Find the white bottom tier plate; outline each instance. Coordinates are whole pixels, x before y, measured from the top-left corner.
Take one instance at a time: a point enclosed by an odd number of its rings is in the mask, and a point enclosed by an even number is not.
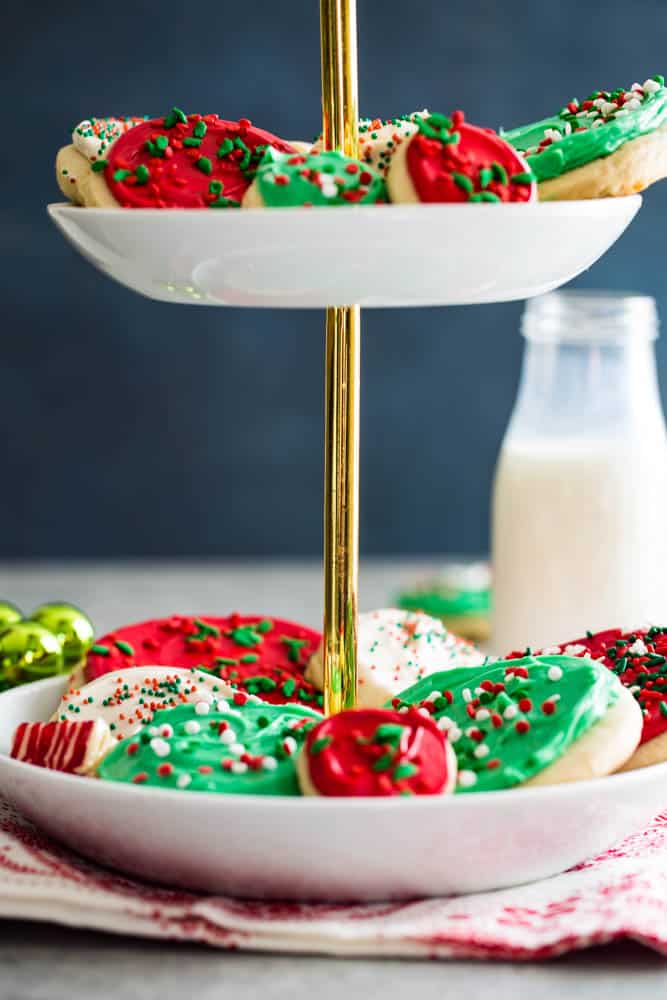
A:
[[[149,789],[68,776],[11,760],[6,754],[17,723],[49,718],[66,683],[61,677],[0,694],[0,792],[40,828],[88,858],[131,875],[179,887],[250,898],[344,901],[390,900],[472,892],[515,885],[556,874],[598,853],[651,820],[667,803],[667,764],[600,780],[528,790],[409,799],[343,799],[230,796]]]
[[[49,205],[50,216],[69,241],[95,266],[124,285],[153,299],[192,304],[299,308],[354,304],[370,307],[457,305],[530,298],[562,285],[592,265],[615,242],[635,216],[641,204],[641,196],[546,203],[486,205],[451,204],[364,206],[334,209],[279,209],[246,211],[85,209],[63,204]]]

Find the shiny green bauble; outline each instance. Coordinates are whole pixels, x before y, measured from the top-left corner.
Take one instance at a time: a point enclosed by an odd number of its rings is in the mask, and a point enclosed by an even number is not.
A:
[[[20,610],[12,603],[5,601],[0,601],[0,630],[3,630],[7,626],[21,620],[23,616]]]
[[[0,689],[40,680],[62,672],[66,668],[61,643],[55,635],[37,622],[22,620],[8,626],[0,632]]]
[[[85,614],[77,607],[69,604],[54,602],[41,605],[30,614],[30,620],[37,622],[55,635],[59,641],[62,647],[65,665],[69,667],[76,665],[84,658],[94,641],[94,632],[92,624]]]

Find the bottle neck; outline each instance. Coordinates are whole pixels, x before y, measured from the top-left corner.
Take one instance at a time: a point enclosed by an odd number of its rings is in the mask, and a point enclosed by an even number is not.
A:
[[[567,437],[626,435],[659,424],[664,433],[664,422],[658,384],[653,341],[647,338],[629,337],[624,341],[613,343],[574,343],[526,341],[519,391],[508,433]]]

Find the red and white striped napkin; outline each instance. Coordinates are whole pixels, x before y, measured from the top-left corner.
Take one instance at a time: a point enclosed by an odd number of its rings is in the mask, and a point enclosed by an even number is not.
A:
[[[557,877],[518,888],[474,895],[383,904],[335,905],[245,901],[160,888],[99,868],[49,840],[0,799],[0,917],[31,919],[139,936],[201,942],[224,948],[356,956],[402,956],[432,958],[537,959],[623,938],[634,939],[667,956],[667,813],[660,816],[643,832],[633,835],[614,848]]]

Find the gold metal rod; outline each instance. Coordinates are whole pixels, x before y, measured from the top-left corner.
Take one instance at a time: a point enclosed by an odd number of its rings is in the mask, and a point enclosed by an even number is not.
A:
[[[357,638],[359,442],[360,338],[360,309],[354,305],[326,309],[325,385],[325,491],[324,514],[324,694],[326,715],[355,706],[357,690],[356,650]],[[356,0],[321,0],[321,28],[323,135],[323,149],[338,149],[350,156],[358,157],[358,90]]]

